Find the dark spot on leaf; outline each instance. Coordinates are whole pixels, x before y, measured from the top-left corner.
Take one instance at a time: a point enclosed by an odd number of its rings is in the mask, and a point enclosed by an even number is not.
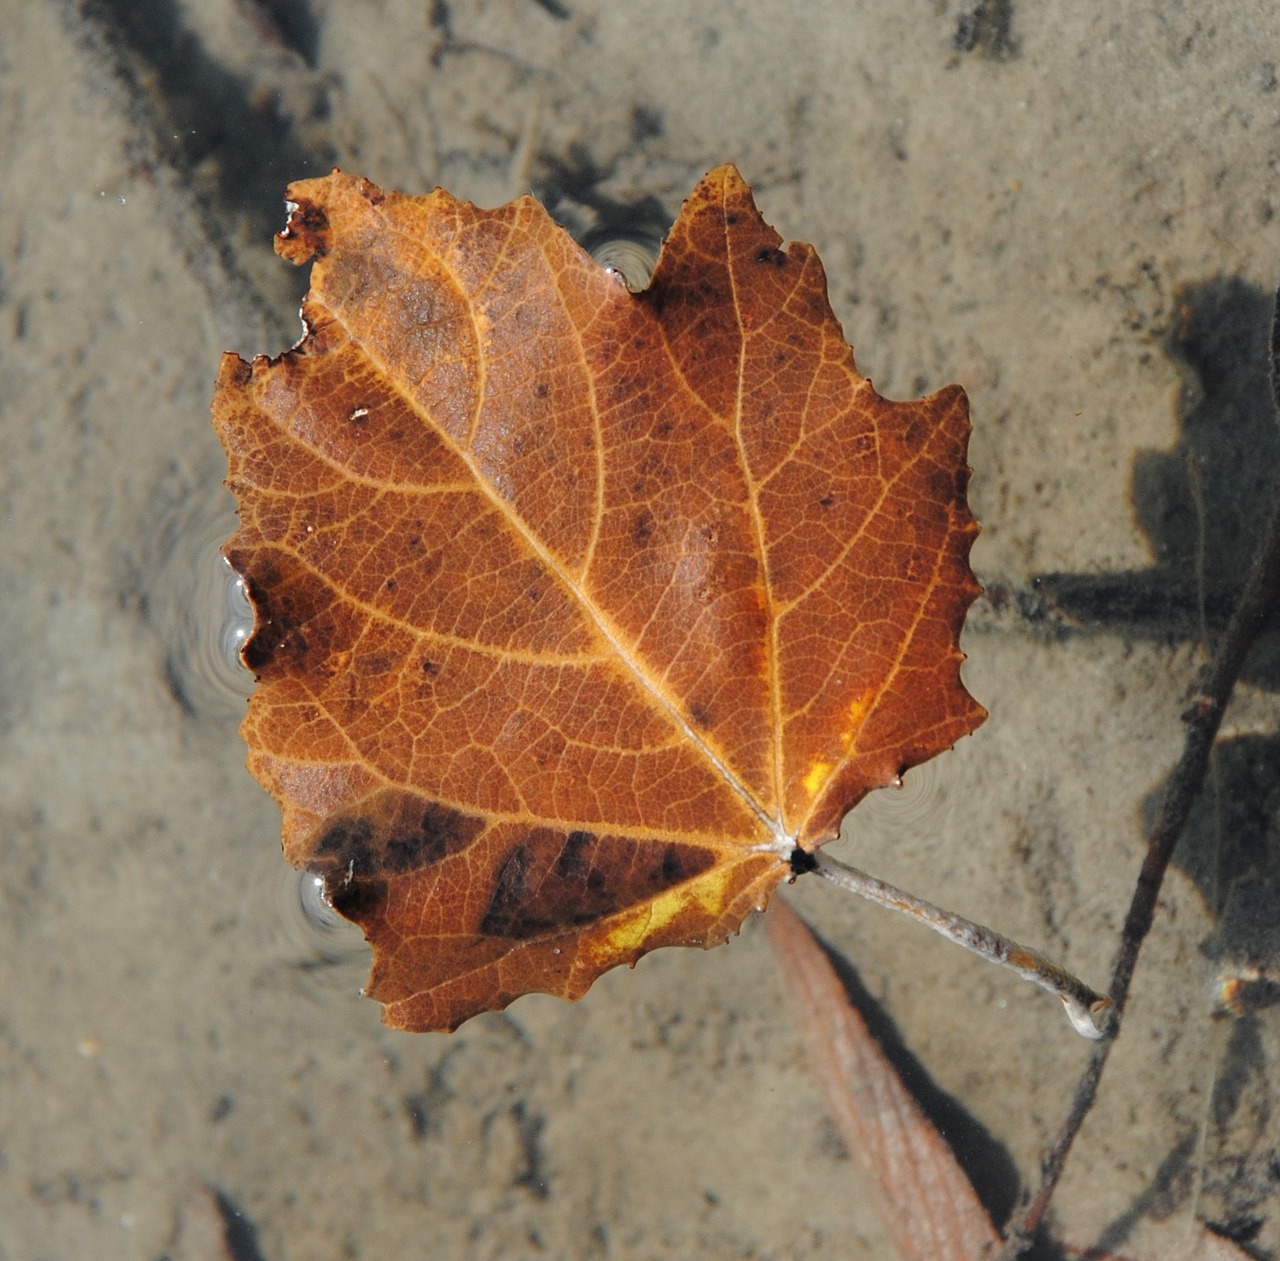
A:
[[[633,525],[632,536],[635,543],[639,545],[645,545],[653,535],[655,528],[655,521],[652,513],[646,509],[637,514]]]
[[[689,705],[689,716],[696,726],[704,730],[709,729],[712,724],[712,719],[709,711],[704,705],[694,702]]]
[[[243,646],[241,656],[247,668],[256,675],[262,673],[275,659],[281,648],[289,642],[290,632],[279,624],[266,623],[259,627]],[[294,645],[299,652],[305,651],[305,640],[297,636]]]
[[[663,845],[660,859],[651,870],[650,883],[654,892],[669,889],[694,877],[707,869],[714,861],[709,852],[698,847],[669,842]]]
[[[367,872],[373,867],[373,852],[372,843],[374,828],[367,818],[345,818],[331,825],[324,831],[315,846],[315,858],[322,861],[325,870]]]
[[[260,558],[253,552],[232,549],[227,555],[228,561],[234,570],[244,579],[248,596],[256,604],[261,602],[265,594],[281,583],[283,574],[278,564],[269,556]]]
[[[390,872],[402,873],[435,863],[472,841],[483,826],[482,821],[432,801],[422,812],[415,828],[391,837],[387,840],[383,867]]]
[[[664,851],[661,867],[661,876],[664,882],[669,885],[681,877],[682,870],[677,849],[674,845],[668,845]]]
[[[481,934],[492,936],[513,937],[532,935],[518,913],[528,893],[528,877],[533,855],[525,845],[517,845],[506,858],[498,874],[492,896],[479,927]]]
[[[356,878],[348,880],[336,873],[325,877],[325,897],[336,910],[345,917],[357,923],[361,923],[372,916],[385,902],[388,890],[386,882],[380,878]]]
[[[781,249],[766,247],[762,247],[755,253],[755,262],[772,265],[776,267],[784,267],[787,261],[785,253]]]
[[[565,880],[586,881],[590,868],[588,855],[597,840],[591,833],[579,830],[569,833],[554,868],[556,875]]]
[[[284,235],[299,239],[316,258],[322,258],[329,252],[331,239],[329,222],[323,208],[313,203],[303,203],[291,214]]]
[[[311,868],[335,880],[379,874],[402,875],[436,863],[470,844],[484,827],[483,820],[402,790],[384,790],[367,801],[360,815],[348,815],[329,825],[321,834],[314,847]]]
[[[599,836],[580,829],[560,838],[549,828],[534,831],[504,859],[480,932],[519,940],[566,931],[645,901],[714,864],[714,856],[708,849],[671,842],[645,841]]]

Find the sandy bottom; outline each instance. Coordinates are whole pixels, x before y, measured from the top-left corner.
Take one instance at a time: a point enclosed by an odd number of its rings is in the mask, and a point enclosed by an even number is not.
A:
[[[1280,262],[1276,209],[1280,119],[1274,6],[1237,0],[1090,6],[857,3],[340,0],[9,0],[0,41],[0,424],[0,584],[0,1258],[53,1258],[855,1258],[885,1255],[875,1216],[816,1094],[759,924],[714,953],[666,951],[602,980],[579,1006],[533,996],[448,1036],[392,1035],[358,994],[363,965],[303,923],[277,848],[278,812],[242,768],[238,695],[209,663],[221,615],[215,549],[231,518],[207,403],[220,350],[278,351],[294,341],[300,280],[269,249],[285,182],[338,164],[408,192],[441,185],[487,205],[532,187],[579,233],[660,232],[704,170],[733,159],[782,234],[816,244],[860,366],[891,397],[961,381],[972,396],[976,566],[992,593],[971,618],[966,681],[992,715],[980,733],[848,819],[842,852],[860,865],[1049,951],[1096,983],[1105,977],[1142,849],[1142,825],[1181,746],[1180,712],[1253,542],[1261,483],[1278,453],[1263,364],[1269,292]],[[1214,1021],[1214,979],[1224,967],[1280,965],[1280,707],[1275,639],[1263,645],[1229,713],[1212,784],[1167,886],[1120,1046],[1055,1206],[1060,1237],[1152,1259],[1181,1257],[1203,1219],[1271,1257],[1280,1252],[1278,1010]],[[1087,1051],[1049,999],[895,918],[806,879],[788,895],[855,966],[925,1070],[988,1137],[968,1152],[1005,1210],[1033,1178]]]

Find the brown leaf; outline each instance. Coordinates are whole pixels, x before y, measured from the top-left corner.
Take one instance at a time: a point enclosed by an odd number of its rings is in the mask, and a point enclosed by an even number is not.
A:
[[[576,246],[531,197],[485,212],[446,194],[406,198],[340,172],[290,186],[291,218],[276,248],[298,264],[314,258],[303,341],[277,360],[225,357],[213,405],[242,519],[226,554],[245,579],[258,619],[243,656],[260,681],[243,728],[252,771],[282,804],[287,859],[322,874],[334,906],[363,926],[376,951],[369,991],[395,1027],[444,1029],[532,990],[578,998],[601,972],[663,944],[718,944],[791,872],[791,855],[831,840],[850,805],[975,728],[984,714],[959,683],[958,629],[978,589],[966,561],[976,526],[966,506],[968,406],[958,386],[906,405],[882,400],[857,370],[826,298],[824,271],[810,246],[781,247],[734,168],[712,171],[683,206],[647,291],[634,295]]]
[[[903,1261],[975,1261],[996,1255],[1002,1241],[974,1190],[942,1136],[926,1118],[849,998],[829,959],[801,919],[779,897],[766,920],[769,937],[801,1019],[810,1056],[833,1117],[857,1166],[877,1193],[875,1203],[886,1231]]]

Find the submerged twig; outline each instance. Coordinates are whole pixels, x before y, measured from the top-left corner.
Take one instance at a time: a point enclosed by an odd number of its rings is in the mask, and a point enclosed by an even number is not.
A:
[[[824,948],[781,896],[772,903],[764,925],[807,1042],[812,1065],[852,1160],[875,1191],[874,1205],[901,1261],[979,1261],[999,1248],[1000,1238],[975,1190],[942,1134],[926,1115],[848,995]]]
[[[1097,993],[1072,974],[1034,950],[1022,946],[994,930],[961,917],[819,852],[814,855],[814,870],[830,882],[882,906],[907,914],[963,948],[1008,968],[1059,997],[1074,1028],[1084,1036],[1095,1040],[1105,1037],[1110,1028],[1112,1000]]]
[[[1117,1017],[1123,1013],[1141,947],[1152,925],[1159,892],[1177,842],[1204,781],[1214,741],[1230,696],[1249,650],[1280,591],[1280,475],[1269,498],[1273,508],[1247,580],[1231,620],[1184,716],[1186,735],[1183,753],[1172,773],[1158,817],[1148,837],[1148,847],[1126,917],[1109,988]],[[1078,1082],[1071,1109],[1044,1162],[1041,1183],[1009,1237],[1000,1261],[1012,1261],[1023,1252],[1044,1216],[1077,1135],[1096,1098],[1098,1086],[1115,1038],[1109,1038],[1097,1046]],[[1280,298],[1278,291],[1270,341],[1273,404],[1280,419]]]

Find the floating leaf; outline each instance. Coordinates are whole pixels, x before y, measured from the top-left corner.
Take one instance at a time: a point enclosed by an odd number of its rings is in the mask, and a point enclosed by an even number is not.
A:
[[[303,341],[279,359],[225,357],[213,406],[242,520],[225,553],[246,582],[257,618],[243,657],[259,680],[243,729],[252,771],[282,805],[286,858],[323,876],[333,906],[363,927],[376,952],[369,989],[396,1027],[444,1029],[532,990],[578,998],[601,972],[664,944],[718,944],[825,840],[855,801],[972,731],[984,714],[959,682],[958,630],[978,589],[966,559],[976,527],[966,505],[968,405],[958,386],[909,404],[884,401],[855,369],[810,246],[780,247],[736,169],[712,171],[683,206],[647,290],[636,294],[582,252],[531,197],[486,212],[438,191],[407,198],[341,172],[290,186],[291,215],[276,249],[297,264],[314,259]]]

